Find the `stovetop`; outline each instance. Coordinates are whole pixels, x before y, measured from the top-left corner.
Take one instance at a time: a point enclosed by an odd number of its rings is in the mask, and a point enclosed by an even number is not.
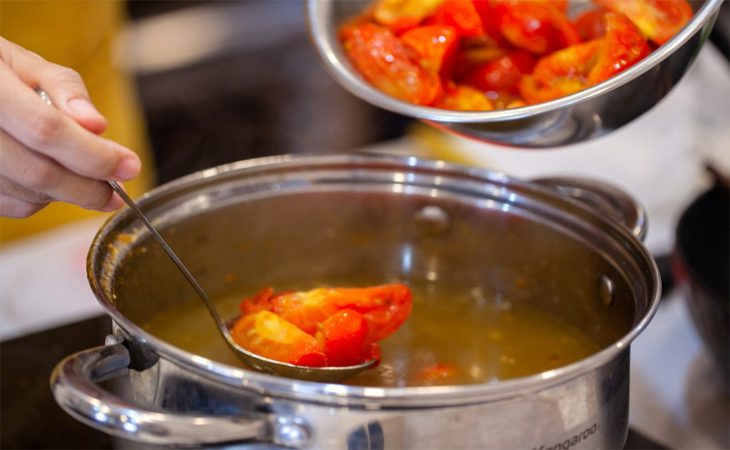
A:
[[[0,449],[48,449],[52,448],[95,449],[113,448],[112,438],[79,422],[63,411],[53,399],[49,385],[49,377],[54,366],[63,358],[75,352],[101,345],[111,329],[111,320],[107,315],[92,318],[7,341],[0,342],[0,391],[2,395],[0,406]],[[666,449],[635,430],[630,429],[624,449]]]

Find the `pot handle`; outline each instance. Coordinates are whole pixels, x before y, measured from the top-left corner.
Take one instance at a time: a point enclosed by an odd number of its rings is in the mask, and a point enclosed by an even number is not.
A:
[[[622,190],[610,184],[580,177],[546,177],[533,180],[540,184],[548,186],[602,213],[606,213],[617,222],[622,224],[637,238],[643,241],[646,235],[647,227],[647,217],[645,209],[628,194]]]
[[[50,382],[55,399],[65,411],[85,424],[111,435],[151,444],[172,444],[193,446],[253,439],[263,440],[284,446],[301,447],[306,440],[309,431],[300,424],[263,414],[252,416],[201,416],[172,413],[142,407],[126,401],[101,387],[98,383],[127,373],[131,358],[128,349],[120,342],[78,352],[64,359],[54,368]]]

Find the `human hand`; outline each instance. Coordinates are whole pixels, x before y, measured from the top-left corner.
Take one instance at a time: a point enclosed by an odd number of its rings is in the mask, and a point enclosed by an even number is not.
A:
[[[104,180],[124,181],[132,179],[140,173],[141,162],[135,153],[119,144],[99,136],[107,127],[106,119],[93,107],[81,77],[73,70],[47,61],[15,44],[0,37],[0,216],[29,217],[52,201],[63,201],[98,211],[113,211],[122,206],[123,201]],[[49,107],[34,91],[42,87],[56,107]]]

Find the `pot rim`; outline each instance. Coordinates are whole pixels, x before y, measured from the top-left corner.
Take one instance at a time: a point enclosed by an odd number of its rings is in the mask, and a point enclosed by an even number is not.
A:
[[[657,310],[661,291],[659,271],[653,259],[643,244],[622,225],[604,217],[575,200],[565,197],[545,186],[511,177],[503,173],[451,163],[408,156],[361,153],[357,154],[311,155],[286,155],[257,158],[230,163],[187,175],[158,187],[144,194],[137,202],[141,206],[159,197],[185,186],[229,172],[247,172],[279,166],[287,166],[356,163],[388,163],[408,167],[444,170],[497,182],[505,182],[571,203],[575,207],[595,216],[606,226],[632,244],[640,254],[649,270],[646,275],[649,282],[647,309],[639,321],[619,340],[586,358],[562,367],[527,376],[500,381],[469,385],[411,387],[366,387],[305,381],[281,377],[220,363],[180,349],[149,333],[123,315],[105,291],[93,268],[94,262],[105,236],[112,232],[117,224],[133,213],[128,209],[118,212],[106,220],[93,239],[87,258],[87,275],[91,288],[102,307],[113,320],[135,343],[149,348],[157,354],[204,377],[232,386],[276,396],[318,403],[366,407],[419,407],[459,405],[512,397],[541,390],[570,380],[598,368],[617,357],[620,353],[629,349],[630,344],[646,327]]]

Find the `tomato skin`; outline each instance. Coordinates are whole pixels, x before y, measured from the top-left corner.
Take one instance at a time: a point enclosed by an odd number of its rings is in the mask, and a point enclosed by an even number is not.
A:
[[[569,47],[541,58],[536,65],[532,75],[523,77],[519,84],[519,90],[524,99],[531,103],[543,102],[571,94],[606,80],[635,64],[650,52],[649,46],[638,28],[624,15],[611,12],[605,14],[606,33],[605,37]]]
[[[369,325],[372,339],[377,341],[385,338],[397,330],[409,316],[412,309],[412,295],[410,289],[404,284],[388,284],[365,288],[331,288],[328,294],[336,305],[341,309],[349,308],[361,313]]]
[[[586,11],[577,17],[574,22],[574,26],[582,40],[585,41],[603,38],[606,32],[605,19],[606,10],[603,8],[599,8]]]
[[[431,73],[442,74],[449,72],[457,45],[457,35],[455,30],[451,26],[437,25],[430,25],[428,26],[416,27],[404,33],[401,37],[401,41],[413,54],[412,60],[417,61],[422,68]]]
[[[480,36],[486,33],[480,15],[478,14],[472,1],[466,0],[445,0],[430,17],[424,21],[428,24],[440,24],[450,26],[455,29],[460,38],[468,38]]]
[[[500,17],[497,8],[498,1],[493,0],[471,0],[475,10],[480,17],[483,29],[487,35],[501,45],[504,44],[504,39],[500,30]]]
[[[580,42],[579,35],[569,20],[552,5],[548,3],[527,3],[513,2],[503,14],[502,23],[500,28],[503,34],[512,44],[538,54],[548,53]]]
[[[518,84],[519,92],[528,103],[540,103],[577,92],[588,87],[587,77],[596,60],[603,41],[599,39],[568,47],[541,58],[537,63],[532,74],[522,77]]]
[[[381,348],[377,342],[371,342],[367,350],[365,355],[364,360],[365,361],[375,360],[377,362],[370,368],[375,368],[380,364],[382,357]]]
[[[314,335],[318,329],[318,325],[337,312],[339,309],[337,305],[331,301],[324,289],[316,289],[311,291],[301,292],[296,292],[278,295],[273,299],[271,311],[292,323],[307,333]]]
[[[625,15],[610,12],[605,14],[606,30],[606,35],[603,40],[597,61],[588,76],[588,84],[591,85],[599,83],[613,76],[630,67],[648,55],[650,50],[646,40],[637,26]]]
[[[411,28],[419,25],[423,19],[430,15],[442,4],[444,0],[379,0],[374,6],[372,10],[372,17],[379,23],[386,26],[394,32],[399,34]]]
[[[438,107],[451,110],[474,111],[484,111],[493,110],[494,106],[485,93],[475,88],[463,85],[454,85],[447,88],[444,95],[437,104]]]
[[[339,311],[346,309],[350,309],[362,314],[368,324],[372,340],[380,340],[397,330],[409,316],[412,308],[412,295],[410,289],[402,284],[389,284],[365,288],[317,288],[309,291],[295,292],[271,295],[264,305],[272,312],[298,327],[305,332],[314,335],[317,331],[320,324]],[[251,299],[245,299],[242,303],[247,304],[260,297],[261,292],[268,292],[268,288],[261,291]],[[245,310],[252,307],[241,307]]]
[[[537,63],[533,71],[535,78],[543,85],[547,86],[562,81],[573,79],[585,83],[588,74],[594,65],[602,46],[603,40],[599,39],[572,46],[542,58]]]
[[[343,47],[349,59],[360,74],[374,86],[385,93],[401,100],[420,105],[429,105],[437,98],[441,91],[441,84],[438,76],[425,70],[409,59],[407,51],[402,42],[388,29],[372,23],[362,23],[343,30],[340,35],[344,37]]]
[[[270,288],[264,288],[256,293],[253,297],[245,299],[240,305],[240,310],[244,315],[253,313],[264,310],[270,311],[273,306],[272,302],[274,290]]]
[[[230,330],[235,342],[252,352],[268,358],[293,364],[306,365],[312,367],[323,367],[326,363],[325,355],[318,341],[312,336],[304,332],[294,325],[269,311],[262,310],[254,313],[241,316]]]
[[[684,26],[693,16],[691,5],[685,0],[594,0],[599,4],[612,11],[624,14],[638,27],[647,38],[660,45],[666,42]]]
[[[370,353],[369,338],[369,328],[367,322],[361,314],[351,309],[345,309],[336,313],[321,323],[316,338],[321,344],[329,366],[348,366],[358,364],[366,360]]]
[[[529,53],[525,51],[516,51],[476,68],[472,69],[464,75],[462,82],[483,91],[503,92],[513,94],[519,94],[518,86],[519,80],[523,75],[531,73],[536,63],[536,59]]]
[[[580,37],[572,24],[567,18],[562,9],[565,5],[548,0],[534,0],[530,1],[510,0],[481,0],[474,3],[482,19],[485,29],[496,27],[499,32],[510,44],[537,54],[545,54],[580,42]]]

